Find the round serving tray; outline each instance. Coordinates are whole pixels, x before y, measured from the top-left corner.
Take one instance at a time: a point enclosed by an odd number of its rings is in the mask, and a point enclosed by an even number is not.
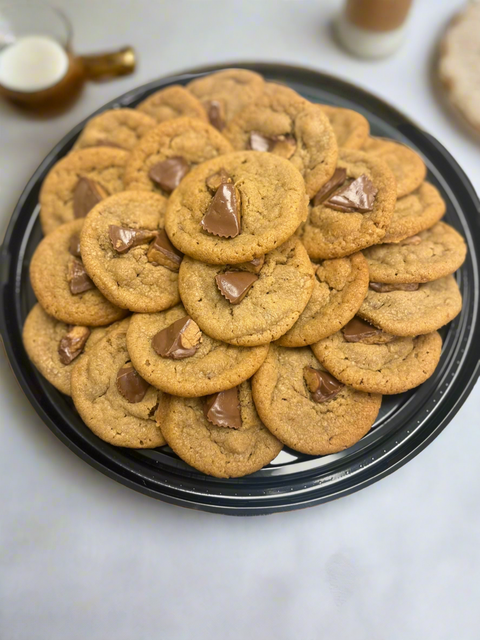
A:
[[[322,457],[307,456],[285,448],[272,463],[258,472],[245,478],[224,480],[205,476],[182,462],[167,447],[156,450],[134,450],[114,447],[100,440],[83,424],[69,397],[62,395],[41,376],[30,362],[23,347],[21,333],[28,312],[35,302],[28,275],[29,260],[42,236],[38,218],[38,196],[43,179],[52,166],[69,151],[86,122],[82,122],[63,138],[44,160],[27,185],[14,211],[1,249],[0,298],[0,327],[5,349],[15,374],[27,397],[49,428],[77,455],[110,477],[147,495],[182,506],[234,515],[255,515],[295,509],[321,503],[355,491],[387,475],[413,457],[433,440],[448,423],[467,397],[480,372],[479,268],[480,242],[480,204],[469,180],[449,153],[432,137],[386,103],[349,83],[313,70],[278,64],[235,64],[229,65],[257,71],[270,80],[287,84],[312,102],[322,102],[355,109],[369,119],[373,135],[385,136],[406,143],[421,153],[428,167],[428,179],[439,188],[447,203],[446,220],[462,233],[468,244],[467,260],[457,275],[464,302],[462,312],[443,332],[444,344],[440,363],[434,375],[417,390],[394,396],[384,396],[380,414],[372,430],[356,445],[340,453]],[[125,94],[99,110],[134,106],[158,89],[177,83],[184,84],[194,77],[226,66],[222,64],[155,81]]]

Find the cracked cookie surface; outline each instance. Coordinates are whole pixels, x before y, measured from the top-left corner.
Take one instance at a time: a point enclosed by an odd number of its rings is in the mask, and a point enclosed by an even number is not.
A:
[[[127,150],[131,150],[147,132],[156,125],[156,121],[148,115],[132,109],[126,108],[119,108],[105,111],[97,116],[90,119],[77,139],[73,148],[78,149],[89,147],[106,146],[117,146],[122,149]]]
[[[127,342],[133,365],[143,378],[158,388],[171,394],[186,397],[195,397],[211,394],[231,388],[250,378],[261,365],[268,353],[268,345],[253,347],[238,347],[210,338],[206,333],[202,333],[202,340],[196,353],[186,358],[176,360],[159,356],[152,346],[152,339],[156,334],[187,314],[183,306],[179,305],[171,309],[155,314],[136,314],[132,317],[127,335]]]
[[[337,395],[323,402],[314,402],[304,380],[304,367],[311,367],[318,370],[324,370],[312,351],[309,347],[289,349],[271,345],[267,358],[252,380],[253,397],[258,413],[265,424],[278,439],[291,448],[310,455],[326,455],[346,449],[362,438],[370,429],[378,414],[381,404],[381,395],[360,392],[344,385]]]
[[[212,337],[235,345],[250,346],[265,344],[277,339],[293,326],[308,302],[313,291],[314,279],[313,267],[303,246],[295,237],[276,249],[265,255],[265,262],[247,295],[239,304],[233,305],[220,293],[215,280],[216,276],[235,269],[235,267],[210,265],[185,257],[180,268],[179,279],[179,286],[181,298],[190,317],[195,320],[202,330]]]
[[[181,85],[171,85],[152,94],[137,105],[136,109],[150,116],[159,124],[165,121],[181,117],[197,118],[207,122],[208,120],[206,112],[199,100],[190,92]]]
[[[240,477],[255,472],[273,460],[281,452],[282,444],[262,423],[256,411],[252,396],[250,381],[239,384],[238,392],[242,424],[238,430],[225,427],[219,427],[209,422],[204,415],[203,408],[205,400],[201,398],[185,398],[169,396],[165,403],[167,408],[162,423],[162,428],[168,445],[187,463],[198,470],[209,475],[222,478]]]

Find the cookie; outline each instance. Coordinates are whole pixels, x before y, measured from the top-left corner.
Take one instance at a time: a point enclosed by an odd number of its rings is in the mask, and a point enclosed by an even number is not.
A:
[[[415,151],[407,146],[395,141],[386,138],[374,137],[369,137],[361,148],[370,155],[383,159],[393,172],[396,182],[397,197],[401,198],[416,190],[422,183],[426,176],[426,167],[424,161]]]
[[[317,358],[328,371],[340,381],[360,391],[371,393],[392,394],[401,393],[422,384],[432,375],[439,361],[442,347],[442,340],[437,331],[416,337],[400,337],[384,344],[367,344],[346,342],[344,334],[340,331],[312,346],[313,350]]]
[[[232,151],[230,143],[214,128],[207,123],[199,119],[182,117],[166,121],[152,129],[138,144],[133,150],[126,165],[124,177],[125,189],[152,191],[167,197],[179,185],[182,180],[194,167],[211,159]]]
[[[231,153],[209,161],[190,172],[169,200],[166,215],[166,230],[173,244],[182,252],[196,259],[213,264],[231,264],[245,262],[261,256],[283,243],[294,233],[298,226],[306,218],[307,204],[304,182],[301,175],[290,162],[276,155],[253,151]],[[228,207],[228,202],[220,209],[222,202],[218,203],[218,196],[222,195],[222,184],[214,191],[206,184],[210,177],[218,174],[223,170],[235,191],[233,195],[237,206]],[[209,225],[208,218],[217,212],[217,218]],[[236,217],[238,226],[233,230]]]
[[[398,243],[376,245],[365,250],[364,254],[368,263],[371,281],[382,283],[421,283],[439,279],[456,271],[464,262],[467,249],[463,237],[454,229],[446,223],[438,222],[432,227]]]
[[[446,206],[445,202],[436,188],[431,184],[427,182],[423,182],[417,189],[408,195],[398,199],[397,200],[392,218],[384,236],[381,242],[386,243],[398,242],[421,232],[431,227],[442,218],[446,210]]]
[[[155,92],[136,106],[137,110],[146,114],[151,117],[159,124],[165,121],[181,117],[197,118],[204,121],[208,121],[207,114],[199,100],[190,92],[181,85],[172,85]]]
[[[102,295],[88,276],[83,266],[78,245],[78,240],[85,220],[79,219],[63,225],[44,238],[37,247],[30,262],[30,280],[36,297],[47,313],[57,319],[67,324],[86,326],[98,326],[107,325],[124,317],[128,312],[114,305]]]
[[[155,416],[162,393],[144,381],[132,369],[126,343],[126,335],[129,319],[126,319],[94,346],[73,368],[71,379],[72,396],[76,409],[85,423],[99,438],[113,445],[132,448],[154,448],[166,444],[160,428],[157,424]]]
[[[171,307],[179,302],[178,283],[178,270],[182,257],[170,243],[163,232],[157,236],[163,226],[166,201],[162,196],[144,191],[127,191],[106,199],[96,206],[87,217],[81,234],[81,254],[86,269],[94,282],[108,300],[119,307],[137,312],[152,313]],[[170,253],[174,261],[161,264],[156,253],[152,254],[152,248],[160,237],[165,254]]]
[[[447,324],[460,313],[463,299],[453,274],[434,281],[420,284],[417,290],[411,291],[397,290],[380,293],[370,289],[358,312],[359,316],[386,332],[396,336],[415,336],[432,332]]]
[[[78,149],[92,147],[104,146],[123,149],[128,151],[132,149],[145,134],[156,125],[156,121],[151,117],[134,109],[122,108],[105,111],[89,120],[77,139],[73,148]]]
[[[234,267],[210,265],[185,257],[180,268],[179,279],[180,296],[189,315],[203,331],[213,338],[239,346],[255,346],[265,344],[277,339],[292,327],[297,320],[310,299],[314,284],[313,268],[304,247],[297,239],[293,238],[266,255],[264,265],[256,275],[240,271]],[[242,280],[244,275],[251,276],[250,283],[245,284]],[[239,299],[232,297],[233,292]]]
[[[221,131],[241,110],[260,96],[264,90],[265,82],[262,76],[254,72],[242,69],[228,69],[199,77],[187,84],[188,90],[200,100],[209,117],[211,124]]]
[[[333,182],[334,189],[323,195],[322,189],[312,202],[307,221],[298,232],[310,256],[314,260],[344,257],[381,241],[392,217],[396,201],[395,180],[391,171],[385,162],[362,151],[340,149],[337,169],[338,179]],[[365,209],[370,206],[371,210],[362,211],[357,207],[343,207],[330,202],[340,193],[340,203],[342,199],[341,192],[350,184],[357,183],[364,175],[373,185],[375,195],[366,206],[359,207]]]
[[[252,383],[253,398],[260,417],[269,430],[284,444],[296,450],[309,455],[327,455],[341,451],[353,445],[367,433],[375,421],[381,405],[381,395],[377,394],[362,393],[340,383],[327,374],[309,347],[286,349],[275,345],[271,345],[267,359],[254,376]],[[312,381],[318,383],[312,387]]]
[[[360,307],[367,293],[369,282],[368,264],[360,252],[347,257],[338,259],[326,260],[319,264],[312,264],[315,271],[315,277],[312,295],[306,307],[292,328],[277,341],[282,347],[299,347],[311,344],[337,331],[353,317]]]
[[[368,120],[358,112],[348,109],[323,104],[319,106],[328,118],[335,134],[339,148],[352,149],[361,149],[368,137],[370,132],[370,128]]]
[[[283,446],[261,422],[253,403],[250,382],[246,381],[234,389],[224,401],[222,397],[204,398],[185,398],[170,396],[166,402],[166,411],[162,421],[162,430],[168,444],[179,457],[196,469],[208,475],[223,478],[241,477],[257,471],[277,457]],[[211,402],[220,401],[220,411],[226,403],[229,417],[235,419],[235,428],[213,424],[205,415]],[[210,411],[210,419],[219,422],[214,415]]]
[[[304,179],[307,195],[312,198],[332,175],[335,169],[338,153],[336,139],[327,117],[319,106],[310,103],[289,88],[271,83],[267,83],[263,94],[253,103],[241,111],[230,123],[223,133],[230,141],[236,150],[247,150],[268,151],[287,159],[298,169]]]
[[[92,207],[103,198],[123,190],[123,175],[129,153],[124,150],[105,146],[83,149],[71,152],[61,160],[57,162],[47,175],[40,190],[39,201],[41,206],[40,213],[40,220],[43,232],[46,236],[60,225],[85,216]]]
[[[40,372],[53,386],[66,395],[71,395],[71,371],[79,359],[101,339],[107,334],[111,327],[97,327],[91,329],[87,327],[70,327],[50,316],[42,309],[41,305],[37,303],[28,314],[23,329],[23,344],[31,361]]]
[[[132,317],[127,335],[127,345],[134,367],[144,379],[161,390],[174,395],[186,397],[195,397],[211,394],[231,388],[250,378],[264,361],[268,351],[268,345],[253,347],[239,347],[227,344],[211,338],[205,333],[200,331],[197,325],[191,320],[186,330],[188,320],[187,311],[179,305],[171,309],[155,314],[136,314]]]
[[[470,1],[462,11],[453,17],[444,35],[440,45],[440,53],[438,61],[438,73],[449,100],[455,109],[476,131],[480,131],[480,125],[478,81],[478,70],[480,62],[479,45],[480,4]]]

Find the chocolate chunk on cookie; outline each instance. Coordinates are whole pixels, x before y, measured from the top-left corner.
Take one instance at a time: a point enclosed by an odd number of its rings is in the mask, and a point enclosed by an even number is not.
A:
[[[147,114],[151,117],[159,124],[165,121],[182,117],[197,118],[204,121],[209,120],[206,111],[198,99],[189,91],[181,85],[172,85],[155,92],[137,105],[136,109],[140,112]]]
[[[88,147],[107,146],[127,150],[131,150],[147,132],[156,125],[156,121],[149,116],[133,109],[123,108],[105,111],[89,120],[75,142],[74,149],[79,149]]]

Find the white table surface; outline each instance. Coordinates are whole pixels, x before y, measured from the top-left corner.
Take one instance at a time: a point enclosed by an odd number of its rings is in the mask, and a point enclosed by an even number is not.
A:
[[[120,485],[89,467],[61,444],[35,414],[16,383],[3,354],[0,358],[0,487],[0,639],[5,640],[119,640],[244,638],[394,640],[398,639],[467,640],[478,638],[480,623],[480,577],[479,384],[447,429],[422,453],[397,472],[365,490],[327,505],[263,518],[230,518],[185,510],[150,499]],[[47,122],[26,117],[5,103],[0,103],[0,221],[3,228],[27,179],[54,144],[79,121],[113,97],[157,77],[200,64],[239,60],[279,61],[307,65],[349,79],[383,97],[424,126],[452,152],[479,190],[479,145],[446,115],[432,94],[430,71],[434,44],[451,13],[463,3],[457,0],[416,0],[408,42],[392,59],[367,64],[345,54],[333,43],[328,25],[338,6],[337,0],[177,0],[173,1],[135,0],[57,0],[75,24],[75,49],[84,53],[132,43],[137,50],[139,63],[135,76],[86,88],[83,97],[69,113]]]

